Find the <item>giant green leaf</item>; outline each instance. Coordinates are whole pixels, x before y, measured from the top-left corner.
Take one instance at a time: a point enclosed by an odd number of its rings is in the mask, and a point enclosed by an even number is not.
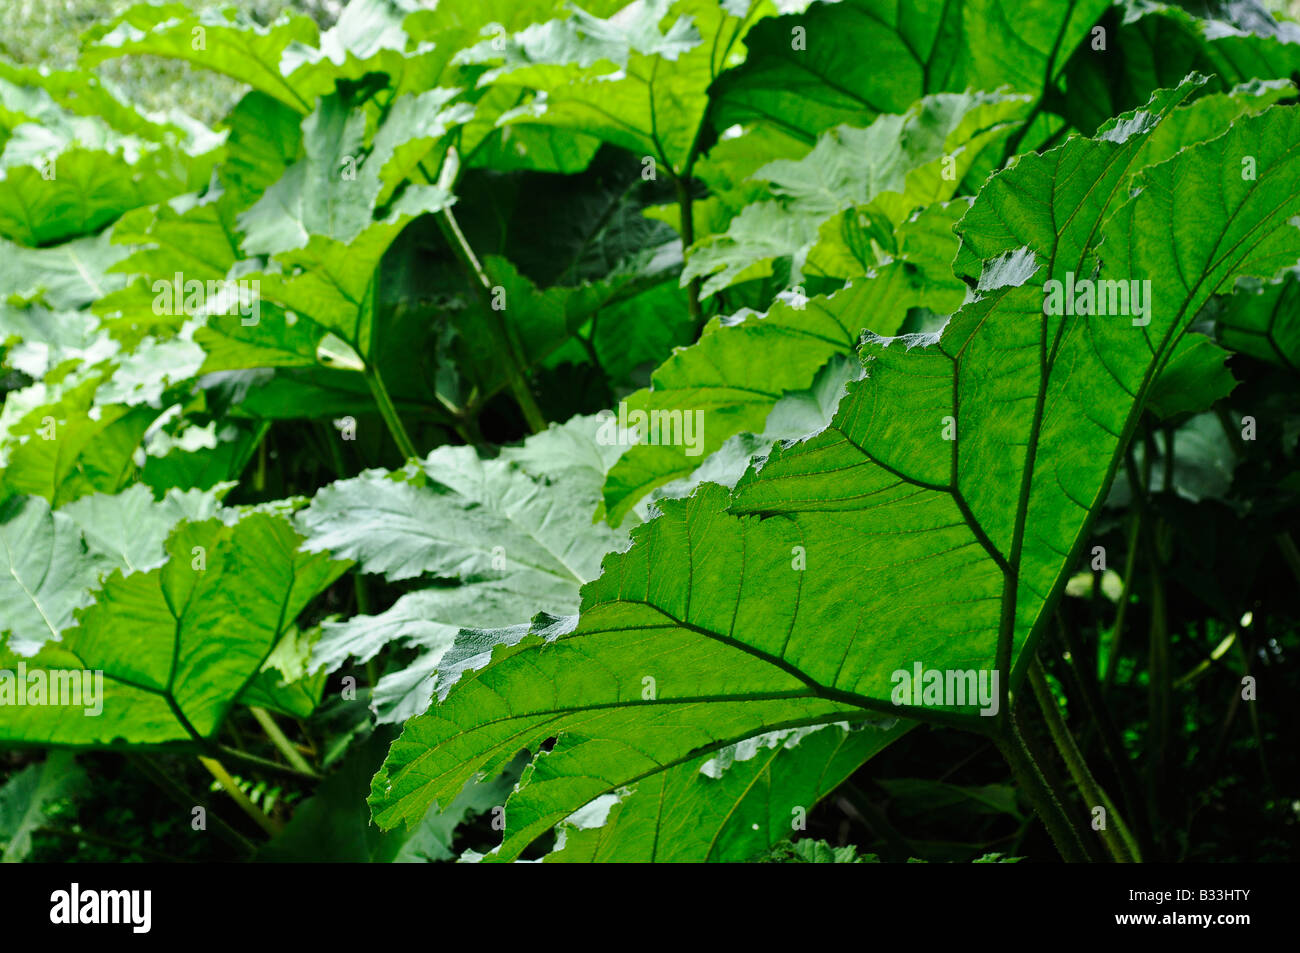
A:
[[[802,829],[808,811],[860,765],[913,725],[888,719],[879,724],[814,726],[771,732],[656,774],[630,789],[603,796],[558,825],[556,849],[544,859],[548,862],[718,862],[751,860]]]
[[[205,294],[208,282],[222,282],[239,257],[233,203],[223,196],[185,203],[175,202],[129,212],[118,221],[112,231],[114,244],[130,252],[110,268],[113,278],[121,274],[133,276],[130,284],[98,297],[93,307],[120,335],[129,327],[166,328],[174,333],[188,317],[198,316],[204,310],[201,302],[188,308],[185,282],[202,281]]]
[[[454,52],[454,47],[443,43],[412,44],[403,26],[406,16],[421,8],[414,0],[351,0],[343,9],[334,25],[320,35],[318,47],[293,40],[281,56],[279,68],[298,97],[309,103],[333,90],[339,81],[360,79],[370,74],[383,74],[394,96],[427,89],[435,84]]]
[[[63,799],[82,793],[86,787],[87,775],[75,763],[73,754],[69,752],[51,751],[41,763],[28,766],[8,780],[0,789],[0,842],[3,846],[0,861],[7,863],[21,862],[28,856],[32,847],[32,834],[45,823],[47,808]]]
[[[36,113],[29,117],[19,112],[8,117],[8,135],[0,148],[0,235],[29,246],[42,246],[95,232],[129,209],[169,198],[200,186],[209,177],[221,138],[194,121],[192,133],[159,126],[146,137],[120,133],[100,118],[68,113],[40,89],[16,105]],[[0,79],[0,101],[13,102],[9,84]]]
[[[1226,301],[1215,321],[1217,340],[1226,347],[1281,366],[1300,374],[1300,269],[1294,269],[1272,282],[1248,282]]]
[[[334,26],[322,33],[310,18],[295,11],[262,28],[237,9],[193,11],[182,3],[137,4],[107,24],[97,25],[85,34],[82,60],[92,65],[114,57],[144,54],[176,59],[231,77],[303,114],[310,112],[317,98],[332,92],[339,81],[355,81],[369,74],[384,75],[394,94],[403,94],[433,86],[454,51],[421,44],[408,51],[409,38],[401,26],[406,15],[419,7],[408,0],[356,0],[345,7]]]
[[[61,508],[59,513],[71,519],[81,530],[91,551],[108,555],[114,564],[126,573],[145,571],[161,566],[166,561],[165,542],[172,529],[182,520],[199,521],[215,516],[219,507],[218,498],[230,485],[220,487],[217,492],[168,490],[161,500],[155,500],[146,485],[135,484],[119,495],[95,494],[83,497]]]
[[[301,143],[301,114],[264,93],[252,91],[245,95],[227,117],[224,124],[229,130],[226,146],[226,158],[219,168],[218,175],[225,189],[234,194],[238,211],[245,209],[282,175],[285,169],[296,160]]]
[[[383,862],[416,863],[450,860],[457,827],[472,815],[483,813],[503,803],[519,773],[517,769],[504,772],[500,778],[471,782],[445,811],[430,814],[416,831],[381,831],[371,823],[364,802],[369,780],[381,760],[390,736],[378,731],[354,747],[338,770],[322,782],[310,799],[297,808],[285,830],[261,850],[257,859],[269,862]]]
[[[925,0],[903,4],[889,0],[845,0],[832,4],[816,4],[806,11],[760,22],[745,39],[751,53],[745,64],[724,74],[717,83],[714,122],[720,130],[735,124],[770,123],[811,145],[819,134],[840,124],[861,125],[882,113],[902,113],[925,94],[968,89],[996,90],[1005,86],[1038,97],[1047,83],[1064,68],[1070,54],[1109,5],[1108,0]]]
[[[2,658],[9,671],[21,661],[29,673],[102,673],[101,711],[68,711],[66,705],[7,705],[0,709],[0,740],[7,744],[85,745],[150,744],[203,741],[216,733],[232,704],[302,609],[346,568],[348,563],[298,551],[301,539],[282,516],[252,512],[230,526],[217,519],[180,525],[167,541],[168,563],[149,572],[113,573],[91,606],[79,612],[77,624],[29,659]]]
[[[618,306],[634,302],[640,292],[653,282],[653,276],[644,276],[633,270],[622,270],[603,280],[572,286],[537,287],[508,260],[494,255],[486,257],[482,265],[493,287],[492,298],[480,298],[454,316],[452,326],[457,333],[454,348],[458,370],[468,385],[476,390],[480,400],[508,385],[513,369],[503,357],[494,324],[497,320],[524,368],[532,368],[547,361],[585,327],[596,318],[620,328]],[[648,321],[665,319],[641,311],[638,316]]]
[[[863,351],[868,377],[850,386],[830,428],[799,443],[781,446],[731,492],[708,485],[634,532],[631,549],[605,559],[602,576],[585,587],[578,619],[539,619],[530,632],[469,633],[448,651],[438,674],[440,705],[409,723],[372,787],[371,803],[380,825],[415,824],[433,802],[448,803],[468,778],[556,738],[533,762],[508,803],[504,860],[592,799],[763,731],[894,714],[986,727],[978,712],[1002,711],[1075,564],[1159,369],[1202,304],[1246,276],[1271,277],[1300,257],[1300,198],[1290,186],[1300,172],[1300,109],[1278,107],[1235,123],[1219,138],[1190,147],[1133,178],[1131,164],[1146,133],[1190,90],[1190,85],[1115,123],[1096,140],[1076,139],[1042,156],[1027,156],[997,179],[1057,213],[1051,235],[1024,228],[1024,211],[1005,214],[1011,235],[1030,234],[1029,243],[989,263],[978,297],[957,313],[939,335],[869,340]],[[1099,280],[1151,282],[1148,306],[1131,314],[1045,314],[1046,281],[1099,268]],[[1000,676],[1001,695],[986,702],[928,697],[893,700],[894,673],[925,669],[980,671]],[[1254,156],[1258,176],[1243,178],[1240,159]]]
[[[436,49],[456,51],[438,83],[472,87],[464,96],[474,104],[475,117],[461,130],[460,145],[466,166],[498,169],[529,169],[576,174],[588,166],[602,141],[581,131],[523,120],[515,111],[532,93],[509,85],[477,85],[487,67],[474,61],[483,59],[484,51],[466,52],[487,38],[491,50],[504,52],[506,36],[563,15],[567,4],[561,0],[447,0],[430,9],[426,6],[406,18],[402,25],[414,42],[432,43]],[[601,0],[583,4],[583,11],[596,17],[608,16],[623,6],[622,0]]]
[[[97,236],[70,240],[48,248],[33,249],[7,242],[0,243],[0,296],[28,301],[39,300],[56,309],[79,308],[120,287],[125,280],[110,272],[112,266],[128,254],[128,250],[112,246],[109,232]]]
[[[2,449],[8,450],[0,480],[6,493],[26,493],[44,497],[56,506],[93,492],[114,493],[126,485],[135,469],[134,455],[148,427],[159,417],[158,409],[147,406],[131,406],[123,403],[98,406],[93,397],[101,381],[93,376],[67,392],[53,403],[36,407],[12,428]]]
[[[88,548],[76,523],[67,515],[51,510],[48,502],[38,497],[14,496],[0,504],[0,551],[4,572],[0,574],[0,607],[4,607],[0,632],[11,650],[24,654],[31,653],[72,623],[75,611],[93,601],[90,594],[102,574],[114,565],[105,553]]]
[[[1179,341],[1157,379],[1148,398],[1148,408],[1158,417],[1163,419],[1205,411],[1232,392],[1238,383],[1226,366],[1229,353],[1202,334],[1189,333]]]
[[[1252,9],[1258,14],[1239,25],[1220,19],[1198,17],[1176,5],[1140,0],[1118,2],[1100,49],[1095,43],[1085,44],[1074,53],[1064,77],[1065,94],[1055,104],[1074,125],[1087,133],[1121,111],[1138,106],[1153,88],[1171,86],[1191,70],[1216,76],[1225,88],[1248,81],[1283,80],[1289,87],[1300,65],[1300,34],[1294,24],[1278,23],[1256,3],[1233,3],[1228,11]]]
[[[290,43],[316,44],[320,34],[313,20],[301,13],[285,17],[266,27],[258,26],[233,9],[195,13],[184,3],[138,4],[128,9],[111,22],[95,26],[84,35],[82,61],[90,66],[121,55],[143,54],[178,59],[224,74],[248,85],[305,114],[310,111],[312,102],[281,73],[280,62]]]
[[[64,121],[66,113],[101,119],[115,130],[157,142],[165,141],[169,135],[184,134],[185,130],[176,122],[162,124],[151,120],[121,98],[114,88],[92,72],[80,70],[52,70],[47,65],[29,66],[0,61],[0,107],[21,119],[36,121]],[[187,117],[174,116],[187,126]]]
[[[442,582],[402,595],[388,611],[325,624],[312,656],[312,666],[334,671],[349,657],[367,661],[386,645],[395,643],[421,650],[417,662],[379,681],[372,704],[381,722],[402,720],[424,710],[431,698],[433,670],[459,630],[526,623],[536,608],[565,613],[576,609],[580,584],[596,576],[601,557],[624,537],[592,519],[606,470],[622,449],[595,443],[596,420],[580,418],[546,430],[494,460],[482,460],[471,447],[442,447],[427,456],[419,473],[370,473],[323,488],[299,518],[309,552],[327,550],[358,561],[363,571],[382,573],[395,580],[426,576],[440,577]]]
[[[132,163],[121,155],[69,145],[56,148],[44,142],[27,144],[31,150],[41,150],[40,166],[24,156],[11,157],[18,144],[11,139],[3,158],[4,168],[0,168],[0,235],[29,246],[47,245],[75,237],[93,234],[128,210],[159,202],[194,188],[205,179],[212,161],[192,164],[186,158],[174,152],[150,153]]]
[[[206,371],[265,366],[311,366],[327,333],[336,335],[365,361],[376,346],[374,284],[381,258],[403,228],[416,216],[450,206],[453,197],[437,185],[410,185],[377,217],[376,204],[385,190],[383,173],[387,164],[410,162],[403,150],[409,139],[431,141],[440,137],[458,112],[442,113],[447,97],[437,91],[413,98],[413,109],[396,108],[367,146],[365,112],[348,108],[340,95],[326,96],[301,125],[305,154],[246,211],[236,217],[245,253],[272,257],[266,270],[239,267],[228,275],[255,287],[256,298],[273,304],[265,320],[239,313],[210,316],[196,338],[209,354]]]
[[[169,489],[157,500],[146,486],[137,483],[118,495],[99,493],[81,498],[53,512],[41,497],[14,496],[6,501],[1,522],[10,580],[0,601],[8,621],[0,633],[12,636],[11,647],[33,649],[71,624],[73,610],[87,604],[102,575],[116,568],[129,573],[155,568],[166,562],[164,544],[172,529],[181,521],[206,519],[220,512],[219,499],[232,484],[219,484],[209,491]]]
[[[776,200],[748,205],[733,219],[727,232],[697,244],[689,254],[681,282],[703,276],[703,294],[710,294],[742,279],[770,272],[770,259],[791,257],[791,283],[801,284],[806,262],[824,222],[852,207],[865,206],[855,213],[883,220],[887,234],[917,208],[949,200],[984,148],[1005,138],[1026,114],[1029,98],[976,94],[942,94],[925,98],[903,114],[881,116],[865,129],[842,125],[821,136],[812,151],[798,161],[778,160],[758,169],[753,178],[768,182]]]
[[[832,295],[805,300],[801,295],[774,305],[766,315],[743,313],[711,321],[696,344],[673,355],[653,375],[650,388],[631,395],[619,412],[629,420],[637,411],[694,413],[701,424],[693,447],[683,441],[650,443],[647,434],[615,465],[605,486],[605,502],[611,521],[618,524],[635,504],[654,488],[690,472],[734,434],[761,431],[768,413],[783,394],[809,387],[817,371],[835,354],[851,354],[865,328],[880,334],[896,334],[912,307],[927,307],[944,314],[959,307],[965,295],[965,286],[950,274],[930,273],[928,282],[919,282],[912,263],[900,258]],[[956,240],[950,237],[949,257],[956,252]]]
[[[488,39],[462,52],[459,61],[492,65],[479,82],[545,94],[521,104],[501,121],[553,125],[608,141],[662,164],[674,175],[689,175],[709,107],[709,86],[724,70],[744,59],[742,38],[750,24],[777,9],[764,1],[716,3],[709,0],[636,0],[606,19],[576,7],[570,17],[530,25],[510,36]],[[799,9],[807,4],[798,0],[781,4],[786,9]]]
[[[53,311],[41,305],[32,305],[22,308],[0,308],[0,342],[5,348],[3,363],[38,380],[55,368],[62,366],[93,365],[110,358],[117,352],[118,346],[103,331],[94,315],[77,311]]]

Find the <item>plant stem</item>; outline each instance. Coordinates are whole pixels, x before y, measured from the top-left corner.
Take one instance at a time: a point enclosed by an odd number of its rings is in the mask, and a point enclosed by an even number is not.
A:
[[[1275,540],[1282,554],[1284,559],[1295,578],[1300,582],[1300,552],[1288,531],[1284,530],[1275,535]]]
[[[1168,427],[1163,430],[1164,439],[1163,458],[1163,490],[1167,493],[1174,493],[1175,441],[1175,428]]]
[[[365,378],[383,418],[400,451],[405,459],[411,459],[419,456],[414,444],[404,426],[385,386],[377,366],[367,364],[364,373]]]
[[[1253,701],[1247,706],[1255,741],[1255,745],[1260,761],[1266,794],[1272,798],[1274,791],[1274,786],[1266,755],[1264,741],[1258,715],[1257,702]],[[1249,673],[1250,667],[1250,661],[1241,640],[1236,640],[1235,649],[1244,669]],[[1252,640],[1252,649],[1254,644]]]
[[[266,440],[271,427],[271,422],[263,420],[257,423],[254,428],[254,434],[236,460],[231,471],[232,475],[231,479],[241,478],[243,474],[253,459],[262,443]]]
[[[846,781],[840,790],[845,800],[871,834],[883,841],[898,861],[905,861],[916,854],[910,844],[898,831],[888,819],[884,812],[875,805],[867,794],[851,781]]]
[[[1062,859],[1069,863],[1087,862],[1087,853],[1077,831],[1068,818],[1057,795],[1049,786],[1041,770],[1028,749],[1013,712],[1006,718],[1002,730],[994,733],[992,737],[1039,818],[1043,821]]]
[[[1100,838],[1091,836],[1087,826],[1087,819],[1073,799],[1073,789],[1068,778],[1058,771],[1056,761],[1059,756],[1050,737],[1041,740],[1037,731],[1031,729],[1023,735],[1026,748],[1037,764],[1049,789],[1054,793],[1061,806],[1061,810],[1074,831],[1089,863],[1104,863],[1112,860]],[[1022,691],[1027,699],[1032,693],[1028,680],[1027,667]],[[1035,710],[1037,706],[1036,700],[1032,703]],[[1031,703],[1026,701],[1024,706],[1028,707]],[[1041,743],[1045,740],[1047,748]],[[1043,734],[1046,735],[1045,724]]]
[[[253,477],[252,486],[255,492],[259,494],[265,491],[267,462],[267,443],[268,435],[264,434],[258,445],[258,464]]]
[[[346,466],[337,433],[326,423],[320,423],[318,430],[338,480],[344,479],[347,474]]]
[[[212,809],[206,798],[199,798],[192,794],[164,772],[148,758],[142,755],[128,754],[127,758],[129,763],[146,778],[177,804],[187,811],[191,811],[194,807],[202,807],[206,810],[215,833],[243,855],[250,856],[254,854],[256,849],[253,844],[218,816]]]
[[[1153,830],[1163,812],[1162,807],[1168,785],[1173,707],[1167,612],[1165,589],[1160,574],[1153,534],[1149,529],[1147,536],[1148,557],[1152,566],[1148,666],[1149,742],[1148,780],[1147,789]]]
[[[1114,829],[1107,823],[1100,830],[1103,841],[1114,860],[1123,863],[1133,862],[1138,858],[1136,844],[1114,805],[1093,776],[1058,710],[1056,701],[1046,681],[1039,660],[1035,659],[1029,667],[1029,680],[1043,714],[1050,735],[1080,792],[1091,807],[1102,806],[1106,812],[1108,820],[1114,820]]]
[[[512,392],[532,432],[537,433],[546,430],[547,422],[528,385],[526,366],[497,311],[492,306],[493,284],[466,238],[450,208],[445,208],[435,216],[449,246],[470,276],[481,288],[485,294],[484,305],[499,345],[514,367],[511,376]]]
[[[681,232],[684,251],[694,244],[693,201],[691,190],[692,181],[689,177],[673,176],[681,223]],[[688,310],[697,333],[703,324],[702,308],[700,301],[702,286],[701,279],[697,277],[689,281],[687,299]]]
[[[1116,619],[1105,671],[1101,687],[1103,692],[1112,684],[1117,671],[1119,655],[1124,623],[1133,585],[1137,554],[1142,526],[1142,509],[1139,507],[1134,509],[1131,515],[1123,583],[1116,611]],[[1137,487],[1131,487],[1131,492],[1138,493]]]
[[[356,605],[356,615],[371,615],[369,594],[363,573],[359,569],[353,574]]]
[[[221,755],[234,761],[246,764],[251,768],[277,773],[289,777],[305,780],[316,780],[320,779],[320,774],[314,771],[306,774],[291,766],[261,757],[240,749],[226,745],[218,745],[217,752]]]
[[[256,706],[249,706],[250,711],[261,726],[269,739],[292,766],[304,774],[313,777],[318,776],[302,755],[293,745],[276,723],[271,715],[266,709]]]
[[[1152,844],[1159,849],[1161,837],[1161,805],[1166,787],[1172,700],[1165,593],[1161,572],[1158,535],[1162,524],[1150,501],[1153,467],[1156,454],[1150,430],[1144,426],[1142,437],[1144,444],[1143,471],[1140,475],[1132,445],[1126,450],[1124,462],[1130,483],[1133,507],[1142,520],[1142,533],[1135,539],[1149,565],[1150,585],[1150,612],[1148,639],[1148,718],[1146,787],[1148,822]]]
[[[1079,636],[1067,622],[1058,606],[1058,620],[1061,633],[1072,661],[1072,668],[1085,706],[1093,723],[1097,726],[1104,750],[1118,780],[1122,797],[1133,822],[1135,839],[1140,847],[1133,849],[1135,857],[1142,857],[1141,845],[1149,845],[1149,833],[1145,828],[1141,806],[1138,799],[1139,782],[1118,730],[1104,701],[1097,681],[1095,665],[1090,665],[1085,656]]]
[[[1228,734],[1234,722],[1241,700],[1241,687],[1239,683],[1232,685],[1228,709],[1220,726],[1208,764],[1207,775],[1213,776],[1227,741]],[[1250,675],[1249,656],[1245,656],[1244,670],[1246,675]]]
[[[369,594],[364,574],[358,569],[353,575],[356,600],[356,616],[367,616],[371,615],[370,601]],[[365,664],[368,683],[372,688],[376,685],[378,677],[376,659],[372,657]]]
[[[1173,682],[1173,688],[1179,689],[1196,684],[1228,650],[1232,648],[1238,638],[1238,633],[1235,629],[1223,639],[1210,654],[1184,675]]]
[[[282,831],[282,826],[252,803],[218,760],[200,755],[198,759],[236,803],[245,814],[273,838]]]
[[[1239,458],[1245,455],[1245,443],[1237,423],[1232,420],[1230,413],[1221,400],[1215,404],[1214,411],[1224,433]]]

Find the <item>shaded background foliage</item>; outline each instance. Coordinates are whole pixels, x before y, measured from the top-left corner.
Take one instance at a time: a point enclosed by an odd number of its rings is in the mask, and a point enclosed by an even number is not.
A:
[[[1293,371],[1247,353],[1233,353],[1226,366],[1239,383],[1198,431],[1156,422],[1115,488],[1096,533],[1117,570],[1136,542],[1143,552],[1128,583],[1124,643],[1112,644],[1120,596],[1109,574],[1092,574],[1072,588],[1043,656],[1054,696],[1105,788],[1114,793],[1138,781],[1134,797],[1148,808],[1152,860],[1293,860],[1300,831],[1300,770],[1292,732],[1300,714],[1300,654],[1295,456],[1300,427]],[[297,748],[329,777],[320,783],[293,775],[247,708],[235,709],[227,725],[233,742],[254,746],[276,769],[240,771],[238,779],[253,803],[278,824],[299,823],[258,850],[262,858],[446,860],[466,850],[487,851],[500,838],[490,822],[505,781],[469,800],[446,829],[413,846],[371,827],[364,798],[395,729],[371,722],[369,686],[417,661],[420,652],[410,645],[341,667],[322,682],[324,703],[292,724]],[[880,753],[810,812],[807,836],[888,860],[969,861],[992,854],[1049,861],[1055,855],[988,741],[922,726]],[[152,760],[93,751],[56,765],[23,748],[3,754],[5,791],[17,806],[51,766],[41,822],[30,840],[31,860],[211,860],[243,856],[241,846],[267,839],[249,817],[231,811],[207,773],[187,755],[163,753]],[[678,200],[668,181],[642,181],[638,155],[604,144],[582,173],[469,169],[457,187],[464,231],[480,257],[499,256],[539,289],[603,279],[635,253],[674,243],[672,215],[642,214]],[[270,418],[250,444],[243,477],[224,502],[252,505],[306,495],[377,465],[397,470],[403,460],[373,411],[350,442],[338,442],[326,422]],[[621,340],[570,342],[535,374],[533,389],[545,419],[559,421],[607,408],[650,380],[650,371],[701,333],[680,291],[666,289],[652,303],[666,318],[623,365]],[[461,266],[430,217],[405,230],[383,261],[391,292],[381,305],[401,329],[400,348],[433,352],[444,344],[418,329],[431,309],[471,307]],[[161,113],[176,108],[214,125],[241,99],[243,86],[174,61],[125,56],[96,66],[98,74],[143,108]],[[0,55],[15,62],[70,68],[76,64],[77,34],[131,4],[70,1],[62,4],[18,3],[0,39]],[[332,583],[298,623],[304,632],[333,619],[388,610],[416,588],[403,580],[356,575]],[[1127,778],[1104,758],[1104,729],[1082,700],[1081,667],[1106,685],[1107,715],[1138,775]],[[790,264],[777,260],[773,278],[728,288],[706,305],[709,314],[770,307]],[[505,390],[482,407],[476,438],[505,445],[529,432],[515,402]],[[1145,101],[1149,91],[1115,82],[1107,105],[1058,103],[1082,131]],[[1147,638],[1166,632],[1174,692],[1168,709],[1153,708]],[[185,791],[206,791],[226,836],[193,838],[183,806]],[[246,3],[242,9],[264,24],[292,5],[328,28],[339,15],[338,4]],[[459,440],[450,421],[420,410],[408,419],[420,448]],[[1234,442],[1240,419],[1265,409],[1281,424],[1279,441]],[[1259,704],[1238,704],[1240,677],[1256,674],[1264,687]],[[1244,16],[1240,5],[1187,2],[1197,15]],[[415,392],[430,385],[424,366],[392,389]],[[338,699],[343,677],[357,677],[365,687],[355,701]],[[1030,742],[1048,752],[1046,731],[1035,723]],[[243,397],[215,388],[212,408]],[[1087,650],[1080,659],[1065,641],[1071,634]],[[528,854],[537,857],[552,845],[545,837]],[[921,327],[926,315],[913,311],[908,329]],[[5,389],[29,383],[11,372]],[[0,793],[0,841],[7,806]],[[309,832],[330,831],[328,846]]]

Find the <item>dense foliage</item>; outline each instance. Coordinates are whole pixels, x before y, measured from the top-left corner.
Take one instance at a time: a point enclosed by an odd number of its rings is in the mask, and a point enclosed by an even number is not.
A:
[[[10,859],[603,860],[718,861],[1287,859],[1296,840],[1297,551],[1300,327],[1300,29],[1250,0],[1170,6],[1135,0],[438,0],[352,0],[333,23],[327,4],[260,22],[237,8],[141,3],[87,26],[72,70],[0,62],[0,746],[0,843]],[[216,121],[135,101],[112,64],[169,62],[193,91],[209,72],[238,97]]]

